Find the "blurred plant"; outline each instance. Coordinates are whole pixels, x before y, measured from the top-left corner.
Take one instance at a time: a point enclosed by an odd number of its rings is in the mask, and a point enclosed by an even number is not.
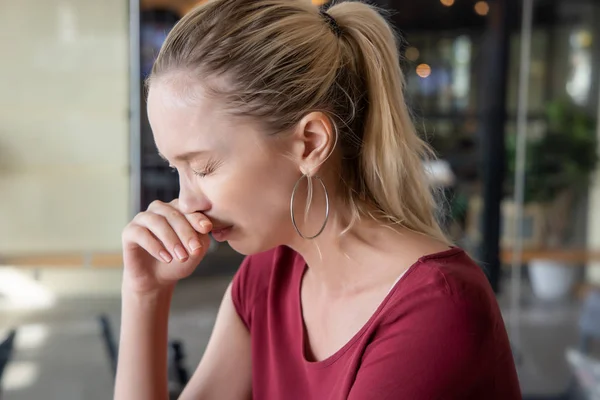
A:
[[[569,213],[575,199],[587,189],[590,177],[597,165],[599,157],[597,147],[597,139],[594,120],[582,109],[566,101],[553,101],[546,106],[547,130],[540,138],[527,138],[525,176],[525,203],[540,203],[546,207],[548,236],[550,244],[564,243],[564,236],[569,220]],[[516,135],[508,135],[506,144],[507,164],[507,195],[513,196],[516,153]]]

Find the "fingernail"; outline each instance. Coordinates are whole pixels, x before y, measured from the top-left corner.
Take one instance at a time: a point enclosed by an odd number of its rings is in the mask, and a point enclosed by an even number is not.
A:
[[[211,222],[204,220],[200,222],[200,226],[205,229],[209,229],[211,226],[212,225]]]
[[[171,255],[167,252],[163,250],[162,249],[159,253],[160,257],[167,263],[169,263],[173,260],[172,259]]]
[[[185,260],[187,257],[188,256],[184,248],[179,244],[178,244],[174,247],[174,251],[179,260]]]
[[[202,247],[202,246],[199,240],[197,239],[193,239],[189,242],[189,246],[192,252],[194,252],[198,249]]]

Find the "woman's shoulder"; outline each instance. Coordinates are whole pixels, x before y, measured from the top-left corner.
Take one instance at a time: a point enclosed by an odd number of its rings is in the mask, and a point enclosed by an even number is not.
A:
[[[409,347],[419,352],[435,349],[431,356],[451,359],[456,351],[475,359],[480,356],[487,356],[497,359],[509,350],[508,340],[501,313],[493,291],[483,271],[465,252],[459,249],[454,249],[445,252],[423,257],[413,265],[391,291],[372,328],[375,332],[374,340],[383,343],[390,341],[406,341],[413,344]]]
[[[494,293],[483,269],[463,250],[455,246],[454,247],[449,250],[421,257],[406,273],[390,294],[390,310],[393,316],[393,309],[398,309],[400,313],[404,315],[406,307],[411,307],[415,310],[422,310],[428,308],[443,310],[447,312],[451,310],[456,313],[473,317],[487,316],[493,318],[499,316],[499,309]]]
[[[495,394],[494,398],[518,399],[518,382],[507,333],[493,292],[482,269],[461,249],[453,249],[444,252],[422,257],[407,272],[388,296],[388,302],[371,328],[372,334],[366,336],[363,368],[373,367],[365,380],[365,391],[370,388],[369,383],[380,377],[389,377],[391,385],[399,381],[405,386],[397,386],[402,398],[417,398],[417,394],[430,393],[427,398],[486,398],[484,391]],[[426,371],[415,379],[411,372],[416,371]],[[412,376],[407,380],[402,380],[402,376]],[[397,371],[407,371],[399,376]]]
[[[484,268],[473,260],[465,251],[459,248],[453,248],[456,252],[451,252],[444,257],[432,257],[425,260],[423,264],[424,269],[430,269],[429,273],[437,275],[443,281],[445,290],[447,294],[457,301],[464,301],[474,306],[483,307],[487,307],[491,304],[496,305],[496,299],[495,294],[486,275]],[[490,311],[484,309],[483,312]]]
[[[418,282],[421,287],[426,290],[440,291],[452,296],[463,296],[472,294],[472,290],[479,291],[483,290],[487,294],[491,294],[491,287],[483,269],[462,249],[458,247],[453,247],[449,249],[441,252],[423,256],[405,273],[410,276],[412,280]]]

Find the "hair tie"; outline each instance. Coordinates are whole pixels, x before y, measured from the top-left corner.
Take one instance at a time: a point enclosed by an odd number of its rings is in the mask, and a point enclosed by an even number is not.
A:
[[[338,37],[340,37],[342,33],[342,31],[336,20],[330,14],[323,10],[321,10],[320,13],[321,17],[323,18],[330,28],[334,34]]]

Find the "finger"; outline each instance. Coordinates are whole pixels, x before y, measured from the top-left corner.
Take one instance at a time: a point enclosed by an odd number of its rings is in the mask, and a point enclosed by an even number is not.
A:
[[[139,246],[160,262],[170,263],[173,259],[170,253],[165,248],[162,242],[155,237],[148,229],[138,225],[133,224],[123,231],[123,241],[125,246],[130,245]]]
[[[184,216],[191,226],[193,226],[195,230],[203,234],[208,234],[212,229],[213,225],[209,218],[199,212],[195,212],[197,213],[184,214]]]
[[[159,200],[153,200],[149,205],[146,211],[149,212],[155,212],[156,209],[158,209],[169,206],[169,204]]]
[[[176,209],[169,205],[165,205],[165,207],[158,207],[153,211],[158,215],[163,216],[171,226],[179,238],[180,242],[184,244],[189,254],[195,254],[199,252],[202,247],[203,247],[198,233],[188,218],[182,214]]]
[[[134,219],[136,224],[146,228],[161,241],[164,247],[168,250],[172,257],[180,261],[184,261],[188,259],[189,255],[178,235],[164,216],[151,212],[145,212],[137,215]]]
[[[207,216],[200,212],[193,212],[195,213],[183,214],[195,230],[199,232],[204,234],[208,234],[212,230],[213,224]],[[181,212],[179,205],[179,199],[173,199],[168,205],[172,207]]]

